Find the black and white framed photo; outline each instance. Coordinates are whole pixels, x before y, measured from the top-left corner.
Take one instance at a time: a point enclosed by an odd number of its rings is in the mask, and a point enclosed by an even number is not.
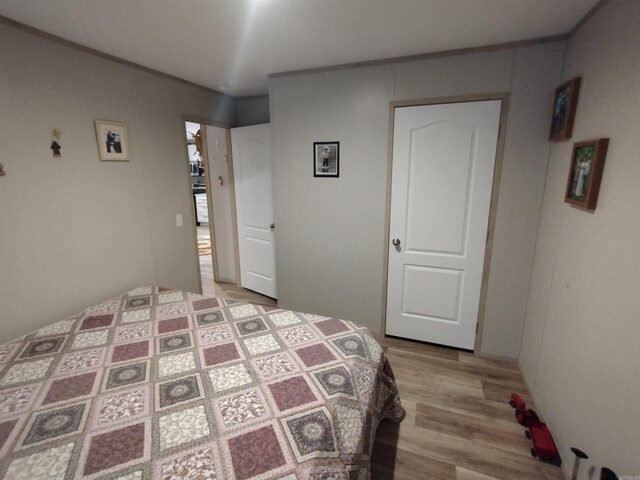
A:
[[[99,151],[100,161],[129,161],[130,157],[129,150],[129,145],[127,131],[127,125],[124,123],[96,120],[95,123],[97,140]]]
[[[314,177],[339,177],[339,142],[314,142]]]

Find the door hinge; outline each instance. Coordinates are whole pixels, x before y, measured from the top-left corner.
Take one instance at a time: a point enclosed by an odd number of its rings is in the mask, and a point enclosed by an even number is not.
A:
[[[477,324],[476,322],[476,335],[478,334],[479,326],[478,322]]]

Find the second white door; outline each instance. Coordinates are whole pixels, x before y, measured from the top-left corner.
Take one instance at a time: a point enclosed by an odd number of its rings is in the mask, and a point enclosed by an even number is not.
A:
[[[275,248],[272,200],[270,124],[258,125],[231,129],[232,153],[234,170],[241,286],[273,298],[277,298],[275,258]]]
[[[474,348],[485,252],[499,124],[501,100],[401,107],[395,109],[394,122],[392,185],[386,324],[386,334],[468,349]]]

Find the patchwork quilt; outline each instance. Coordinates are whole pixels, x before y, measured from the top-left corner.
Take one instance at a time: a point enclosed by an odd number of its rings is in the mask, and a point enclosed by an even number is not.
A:
[[[33,480],[50,479],[256,479],[370,479],[370,453],[379,421],[386,418],[399,422],[404,416],[393,375],[383,350],[367,330],[352,322],[156,287],[141,287],[0,347],[0,478]]]

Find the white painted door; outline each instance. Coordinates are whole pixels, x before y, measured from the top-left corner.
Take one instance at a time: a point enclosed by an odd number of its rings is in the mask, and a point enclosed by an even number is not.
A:
[[[488,101],[403,107],[395,108],[387,299],[386,334],[467,349],[474,348],[498,134],[501,101]]]
[[[273,298],[277,298],[275,260],[275,248],[273,218],[273,211],[270,124],[251,126],[231,129],[233,167],[234,171],[241,286]]]

